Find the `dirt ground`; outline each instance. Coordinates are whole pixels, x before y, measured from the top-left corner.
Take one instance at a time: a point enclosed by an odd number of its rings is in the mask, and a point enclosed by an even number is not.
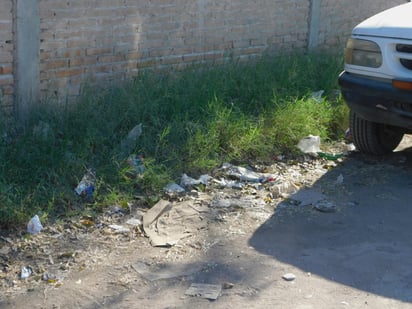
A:
[[[409,135],[396,152],[384,158],[376,158],[353,153],[339,161],[313,160],[297,163],[292,168],[280,162],[264,169],[283,181],[270,184],[255,184],[238,189],[212,189],[201,192],[195,190],[173,201],[174,205],[185,203],[196,210],[191,218],[198,228],[188,232],[186,237],[168,247],[154,247],[138,225],[125,232],[109,224],[115,224],[124,227],[126,220],[137,217],[146,210],[134,208],[131,213],[121,214],[116,213],[106,214],[98,223],[85,218],[78,222],[65,222],[58,226],[46,227],[41,233],[30,238],[3,236],[0,240],[0,308],[266,308],[412,308],[412,177],[412,152],[408,147],[412,145]],[[23,266],[33,271],[27,279],[20,279]],[[186,224],[178,218],[168,222],[179,226]],[[292,180],[289,187],[284,185],[287,179]]]

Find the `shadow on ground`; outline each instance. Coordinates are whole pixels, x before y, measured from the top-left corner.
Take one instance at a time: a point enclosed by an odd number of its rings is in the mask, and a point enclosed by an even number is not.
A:
[[[311,190],[317,193],[321,192],[327,200],[336,206],[335,212],[326,213],[316,210],[313,206],[287,205],[278,207],[272,217],[257,229],[249,241],[249,245],[258,251],[277,260],[332,281],[366,292],[406,302],[412,302],[412,177],[412,149],[405,149],[384,158],[372,158],[358,154],[354,154],[346,159],[341,166],[333,169],[316,182]]]

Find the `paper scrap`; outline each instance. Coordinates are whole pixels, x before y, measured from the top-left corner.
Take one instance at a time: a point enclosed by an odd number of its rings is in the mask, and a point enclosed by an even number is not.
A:
[[[222,285],[205,284],[197,283],[192,283],[190,287],[186,290],[185,295],[194,296],[195,296],[208,299],[215,300],[220,296],[222,287],[220,286]]]

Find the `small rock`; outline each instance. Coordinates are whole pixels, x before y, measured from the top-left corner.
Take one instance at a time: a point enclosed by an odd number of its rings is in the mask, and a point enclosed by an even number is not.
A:
[[[230,282],[224,282],[222,286],[223,289],[232,289],[234,286],[234,284]]]
[[[336,212],[336,205],[333,203],[329,201],[325,200],[320,200],[322,201],[317,202],[314,206],[315,209],[321,212],[329,213]]]
[[[281,277],[285,280],[288,281],[293,281],[297,278],[296,277],[293,273],[287,273],[288,274],[285,274]]]

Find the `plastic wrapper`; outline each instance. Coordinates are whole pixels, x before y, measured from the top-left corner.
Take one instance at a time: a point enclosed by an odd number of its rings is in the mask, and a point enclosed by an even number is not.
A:
[[[31,219],[27,225],[27,232],[34,235],[39,233],[42,231],[43,227],[38,216],[39,215],[35,215],[35,216],[31,218]]]

